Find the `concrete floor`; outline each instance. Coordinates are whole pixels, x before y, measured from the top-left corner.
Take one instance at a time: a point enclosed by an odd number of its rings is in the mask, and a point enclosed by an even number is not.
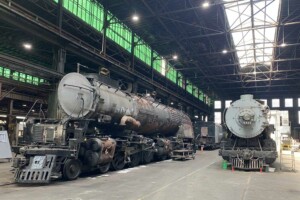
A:
[[[300,174],[297,172],[285,172],[279,171],[272,173],[268,173],[250,172],[225,170],[221,169],[221,159],[218,155],[218,151],[213,151],[197,152],[196,160],[180,161],[176,161],[168,160],[147,165],[115,172],[110,172],[106,174],[82,177],[74,181],[65,182],[61,181],[55,181],[48,185],[40,186],[23,186],[12,184],[1,184],[1,178],[0,179],[0,199],[7,200],[13,199],[34,200],[46,199],[65,200],[90,200],[94,199],[111,200],[162,200],[202,199],[211,200],[261,200],[278,200],[282,199],[286,200],[299,199],[300,195]],[[8,164],[0,163],[0,178],[8,175]],[[295,158],[300,161],[300,156]],[[7,168],[5,172],[1,168]]]

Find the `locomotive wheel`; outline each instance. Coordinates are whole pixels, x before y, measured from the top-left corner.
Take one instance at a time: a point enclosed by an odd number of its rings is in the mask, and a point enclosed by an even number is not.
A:
[[[154,156],[155,160],[160,161],[166,160],[168,157],[168,155],[166,154],[162,154],[164,155],[156,155]]]
[[[146,163],[150,163],[153,159],[154,155],[154,153],[150,151],[143,151],[142,156],[143,163],[148,164]]]
[[[165,154],[161,156],[160,159],[162,160],[166,160],[168,157],[169,156]]]
[[[130,157],[131,162],[127,165],[130,167],[134,167],[139,165],[141,160],[141,154],[139,153],[134,153],[136,154],[132,154]]]
[[[110,163],[106,163],[108,164],[101,165],[99,168],[99,171],[102,173],[106,173],[110,168]]]
[[[81,162],[77,159],[67,159],[63,167],[63,172],[62,174],[64,179],[67,180],[72,180],[77,179],[81,172]]]
[[[125,156],[123,152],[120,152],[116,153],[112,161],[111,165],[113,170],[120,170],[124,168],[125,164]]]

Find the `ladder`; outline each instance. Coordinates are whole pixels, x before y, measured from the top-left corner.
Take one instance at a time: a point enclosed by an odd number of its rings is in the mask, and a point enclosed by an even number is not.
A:
[[[295,172],[295,158],[294,151],[292,150],[282,150],[281,148],[280,153],[280,170],[287,170]]]

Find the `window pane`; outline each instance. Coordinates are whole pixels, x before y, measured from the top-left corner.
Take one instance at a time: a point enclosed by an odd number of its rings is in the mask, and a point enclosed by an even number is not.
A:
[[[65,8],[72,13],[94,28],[99,31],[102,31],[103,24],[104,12],[102,5],[92,0],[67,0],[63,1],[63,7]],[[57,0],[53,0],[57,3],[59,1]]]
[[[13,76],[12,74],[13,80],[18,80],[19,78],[19,72],[13,72]]]
[[[226,100],[225,103],[225,108],[231,107],[230,106],[230,105],[232,101],[233,100]]]
[[[178,78],[177,82],[178,86],[181,86],[179,87],[183,88],[183,75],[179,72],[177,72],[178,76]],[[200,95],[200,91],[199,89],[199,93]]]
[[[267,100],[265,99],[261,99],[259,100],[263,101],[264,105],[268,105],[267,102]]]
[[[34,85],[38,85],[39,81],[39,78],[37,77],[33,77],[33,81],[32,84]]]
[[[293,99],[291,98],[286,98],[285,101],[285,107],[293,107]]]
[[[193,86],[191,82],[189,80],[185,81],[187,82],[186,91],[191,94],[192,94],[192,90]]]
[[[215,101],[214,104],[214,108],[217,109],[221,109],[221,101]]]
[[[26,82],[30,84],[32,84],[32,76],[31,75],[27,75],[26,78]]]
[[[11,70],[7,68],[4,68],[4,74],[3,72],[4,76],[4,77],[9,78],[10,78]]]
[[[22,73],[20,73],[19,78],[20,83],[21,82],[25,82],[26,76],[26,74]]]
[[[132,35],[132,31],[124,24],[119,20],[116,18],[109,12],[107,18],[110,22],[110,24],[107,29],[106,33],[108,38],[109,38],[118,44],[122,47],[129,52],[131,52]],[[143,49],[146,48],[142,45],[139,45],[144,42],[139,42],[138,43],[139,39],[135,39],[136,43],[137,41],[137,45],[136,48],[140,49],[136,51],[143,51],[144,54],[139,57],[139,52],[135,53],[135,55],[143,61],[150,65],[149,59],[150,61],[151,59],[151,49],[150,52],[150,56],[147,50],[149,49]],[[144,58],[144,56],[149,56],[149,58]]]
[[[199,98],[201,101],[204,101],[204,94],[202,90],[199,90],[200,93]]]
[[[158,54],[158,53],[154,51],[153,54],[153,69],[160,73],[161,73],[162,69],[161,71],[162,65],[162,59]]]
[[[3,76],[3,67],[0,66],[0,76]]]
[[[275,108],[280,107],[280,99],[272,99],[272,107]]]
[[[221,124],[221,112],[215,112],[214,115],[214,122],[218,124]]]

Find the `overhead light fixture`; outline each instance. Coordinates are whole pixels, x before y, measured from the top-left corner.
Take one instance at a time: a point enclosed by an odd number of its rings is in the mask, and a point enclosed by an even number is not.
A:
[[[210,3],[208,2],[204,2],[202,5],[203,8],[208,8],[210,5]]]
[[[286,47],[286,43],[283,43],[279,46],[283,47]]]
[[[24,104],[21,106],[25,107],[28,105]]]
[[[193,116],[197,119],[200,117],[197,115]]]
[[[179,59],[178,58],[178,56],[177,55],[173,55],[172,59],[173,58],[175,60]]]
[[[136,22],[137,21],[139,20],[139,16],[136,14],[135,13],[132,17],[132,20]]]
[[[172,102],[169,104],[173,105],[175,103]]]
[[[25,119],[25,116],[16,116],[16,119]]]
[[[222,52],[224,54],[226,54],[228,52],[225,48]]]
[[[32,108],[32,112],[35,112],[34,108],[33,110]]]
[[[4,114],[0,115],[0,117],[6,118],[8,116],[6,115],[2,115]]]
[[[27,50],[31,50],[32,48],[32,44],[28,43],[23,43],[23,47]]]

